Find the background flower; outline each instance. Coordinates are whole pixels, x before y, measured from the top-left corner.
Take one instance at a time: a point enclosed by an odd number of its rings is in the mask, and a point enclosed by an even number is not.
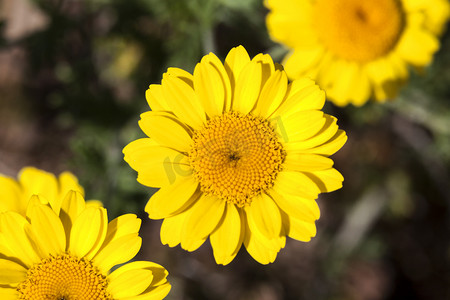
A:
[[[163,299],[170,290],[170,284],[166,281],[167,272],[164,268],[152,262],[138,261],[125,264],[109,273],[114,266],[125,263],[134,257],[140,249],[141,239],[138,235],[141,222],[134,214],[123,215],[108,223],[106,208],[86,206],[82,195],[75,191],[69,191],[62,202],[60,211],[43,203],[39,195],[32,196],[26,211],[26,217],[9,210],[0,214],[0,274],[0,293],[3,299],[46,299],[50,296],[59,299],[128,299],[133,296],[139,299]]]
[[[421,69],[430,64],[434,53],[440,48],[436,34],[441,32],[450,15],[448,1],[421,1],[401,0],[365,1],[330,1],[326,0],[282,1],[270,0],[265,2],[270,11],[266,19],[269,32],[274,39],[286,45],[290,50],[284,61],[289,78],[298,78],[305,75],[310,76],[319,82],[320,86],[326,90],[328,96],[336,105],[343,106],[350,103],[360,106],[370,99],[381,102],[395,98],[400,88],[408,81],[410,68]]]
[[[79,185],[78,180],[73,174],[67,171],[60,174],[58,178],[53,174],[33,167],[24,167],[19,173],[17,180],[4,175],[0,174],[0,186],[2,187],[0,191],[0,212],[7,211],[13,211],[25,215],[29,200],[34,195],[40,195],[39,199],[45,204],[49,203],[54,210],[58,213],[62,202],[67,193],[71,190],[77,191],[84,196],[84,191],[83,187]],[[100,201],[90,200],[87,205],[101,206],[103,204]]]

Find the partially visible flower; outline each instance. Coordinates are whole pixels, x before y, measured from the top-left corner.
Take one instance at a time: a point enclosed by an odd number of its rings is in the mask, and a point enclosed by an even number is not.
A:
[[[4,175],[0,174],[0,212],[7,211],[14,211],[19,213],[25,215],[28,202],[32,195],[39,195],[39,198],[44,204],[49,203],[54,210],[58,213],[61,206],[61,203],[68,191],[73,190],[77,191],[84,196],[84,191],[83,187],[79,185],[78,180],[72,173],[66,171],[60,174],[58,178],[53,174],[33,167],[25,167],[19,172],[18,179],[11,178]],[[89,205],[93,205],[102,206],[102,202],[95,200],[88,201]]]
[[[270,55],[259,54],[251,59],[243,46],[231,49],[223,64],[213,53],[206,55],[196,67],[193,75],[181,69],[171,68],[163,76],[161,84],[152,84],[145,95],[152,110],[141,115],[140,128],[150,137],[133,141],[124,148],[125,159],[138,173],[138,180],[141,184],[161,188],[150,199],[145,209],[151,219],[164,219],[161,229],[161,241],[172,247],[180,244],[183,249],[194,252],[209,236],[216,263],[225,265],[232,261],[243,244],[254,259],[263,264],[273,262],[288,237],[307,242],[316,234],[315,221],[321,214],[315,201],[319,193],[334,191],[342,186],[343,176],[333,167],[333,161],[328,158],[342,147],[347,138],[345,132],[339,129],[336,118],[325,114],[321,110],[325,101],[325,94],[312,80],[305,78],[289,83],[282,66],[274,64]]]
[[[126,263],[136,255],[141,245],[141,239],[138,234],[141,222],[135,215],[129,214],[123,215],[108,223],[107,210],[97,206],[86,206],[82,195],[75,191],[69,191],[61,204],[58,214],[36,194],[32,196],[26,208],[26,217],[14,211],[0,212],[0,291],[1,299],[34,299],[38,300],[49,299],[162,299],[169,293],[170,285],[166,279],[168,273],[162,266],[146,261],[137,261]],[[125,263],[110,273],[112,267]]]
[[[360,106],[370,99],[381,102],[394,98],[400,89],[408,80],[411,67],[421,69],[431,63],[434,54],[440,47],[438,37],[449,17],[449,4],[447,0],[272,0],[266,0],[265,4],[270,10],[267,19],[267,27],[273,39],[287,46],[291,50],[284,60],[287,75],[293,79],[308,76],[316,80],[321,87],[325,89],[330,100],[337,105],[344,106],[350,103]]]

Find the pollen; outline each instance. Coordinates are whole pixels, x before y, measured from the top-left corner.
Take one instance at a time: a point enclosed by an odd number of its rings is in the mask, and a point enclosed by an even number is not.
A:
[[[102,299],[113,299],[106,290],[108,283],[106,277],[100,273],[98,269],[93,266],[91,262],[83,258],[80,259],[68,254],[48,258],[35,265],[28,270],[26,280],[18,285],[19,299],[38,300],[63,300]]]
[[[322,43],[333,53],[338,57],[352,61],[365,62],[370,61],[383,56],[393,50],[404,28],[404,16],[400,1],[396,0],[317,0],[314,10],[314,28],[316,28],[318,36]]]
[[[202,128],[194,132],[192,145],[189,155],[190,162],[194,170],[195,175],[199,182],[203,193],[217,196],[240,207],[250,204],[253,197],[272,187],[277,175],[281,170],[285,155],[282,145],[269,121],[252,115],[243,115],[236,112],[229,112],[209,120]]]

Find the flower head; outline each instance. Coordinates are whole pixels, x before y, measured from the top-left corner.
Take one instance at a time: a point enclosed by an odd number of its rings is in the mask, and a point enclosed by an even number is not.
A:
[[[409,77],[409,67],[422,68],[429,64],[439,47],[437,36],[442,30],[449,17],[450,4],[445,0],[418,1],[410,0],[286,0],[266,0],[266,5],[270,10],[267,19],[267,27],[273,39],[286,45],[290,50],[284,61],[287,74],[291,78],[309,76],[317,80],[320,86],[326,90],[329,98],[337,105],[343,106],[348,104],[361,105],[371,98],[380,102],[394,97]]]
[[[346,134],[336,126],[336,119],[320,111],[325,101],[325,94],[309,78],[288,83],[287,76],[280,65],[274,64],[270,56],[261,54],[251,59],[243,46],[230,50],[223,64],[213,53],[206,55],[196,67],[193,75],[178,68],[169,68],[161,83],[151,85],[145,96],[152,110],[141,115],[140,127],[148,137],[131,142],[124,149],[125,159],[138,173],[138,180],[141,184],[161,188],[150,199],[145,209],[151,219],[164,219],[161,229],[161,241],[170,246],[179,245],[189,251],[195,251],[209,237],[217,264],[227,264],[232,261],[243,243],[253,259],[264,264],[274,261],[287,236],[306,242],[316,233],[315,220],[319,218],[319,209],[315,201],[319,193],[332,191],[341,187],[343,179],[340,173],[333,168],[333,161],[327,157],[342,147],[346,140]]]
[[[140,249],[142,239],[137,235],[142,221],[131,214],[123,215],[108,223],[106,209],[98,206],[86,206],[82,195],[75,191],[69,191],[61,204],[59,212],[52,209],[51,204],[44,204],[39,195],[33,195],[26,208],[26,217],[14,211],[0,212],[0,294],[3,299],[31,299],[35,300],[58,299],[163,299],[170,289],[170,284],[166,281],[167,271],[162,267],[149,261],[137,261],[125,264],[110,273],[112,267],[125,263],[134,257]]]
[[[78,180],[73,174],[67,171],[63,172],[57,178],[54,174],[32,167],[24,167],[19,173],[17,180],[4,175],[0,174],[0,212],[7,211],[14,211],[19,213],[25,215],[28,203],[32,195],[39,195],[39,199],[45,204],[50,203],[51,207],[58,213],[65,195],[71,190],[77,191],[84,196],[84,191],[83,187],[79,185]],[[89,204],[100,206],[102,205],[99,201],[93,200],[89,200]]]

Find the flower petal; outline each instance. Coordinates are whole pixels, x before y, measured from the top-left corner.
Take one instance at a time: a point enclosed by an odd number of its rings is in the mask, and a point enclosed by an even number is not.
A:
[[[138,295],[147,289],[153,280],[153,276],[151,271],[146,269],[140,268],[136,268],[130,269],[129,266],[131,263],[125,265],[111,273],[108,277],[109,281],[108,286],[108,290],[115,299],[119,299]],[[120,270],[127,266],[127,270]]]
[[[288,153],[282,165],[288,170],[293,171],[307,171],[307,172],[320,170],[329,169],[333,166],[333,160],[327,157],[321,155],[301,153]]]
[[[302,153],[312,153],[320,155],[324,155],[328,156],[333,154],[337,152],[345,144],[347,140],[347,136],[344,130],[338,130],[336,133],[330,140],[323,144],[319,146],[313,148],[301,150]]]
[[[305,173],[311,180],[315,182],[318,187],[319,187],[321,192],[331,192],[336,190],[342,187],[342,183],[344,179],[342,175],[335,169],[331,167],[331,169],[312,172],[313,173]]]
[[[6,259],[1,259],[0,257],[0,286],[3,285],[15,285],[25,280],[26,278],[27,273],[27,269],[21,265],[13,261]],[[1,296],[1,291],[0,294]]]
[[[171,217],[165,218],[161,226],[160,239],[161,237],[161,243],[170,247],[174,247],[181,243],[181,238],[184,224],[187,217],[191,212],[188,208],[188,210],[182,212]]]
[[[25,231],[25,228],[30,225],[26,219],[21,215],[15,212],[9,211],[0,214],[0,237],[1,245],[6,249],[2,250],[2,254],[7,256],[19,258],[27,267],[41,261],[41,259],[38,255],[32,241],[28,237]],[[4,252],[8,251],[8,253]]]
[[[178,177],[172,185],[163,187],[152,196],[148,202],[145,209],[151,219],[162,219],[178,213],[183,210],[199,197],[200,193],[197,180],[192,176],[188,176],[186,177]]]
[[[26,208],[26,203],[22,202],[20,186],[14,179],[4,176],[0,174],[0,186],[2,187],[0,190],[0,199],[3,199],[0,202],[0,213],[5,211],[9,211],[24,212]]]
[[[223,65],[217,57],[217,56],[211,53],[202,58],[201,62],[196,65],[194,72],[194,83],[195,91],[204,107],[207,114],[210,118],[214,116],[221,115],[226,108],[226,104],[231,103],[231,90],[230,81]]]
[[[85,201],[83,197],[79,192],[73,191],[69,191],[66,195],[62,203],[62,204],[59,216],[63,225],[66,235],[66,241],[70,241],[70,233],[74,222],[79,215],[84,210],[86,206]],[[66,246],[68,248],[68,242]]]
[[[72,227],[70,235],[69,250],[72,254],[80,258],[85,256],[89,259],[96,254],[96,251],[101,247],[106,235],[108,221],[107,218],[106,209],[99,207],[87,207],[75,220]]]
[[[175,181],[178,176],[188,176],[192,174],[192,169],[189,164],[188,158],[184,154],[170,148],[158,146],[153,140],[146,138],[133,141],[123,149],[124,155],[124,160],[134,169],[138,171],[138,177],[137,179],[141,184],[153,187],[158,187],[170,185]]]
[[[45,205],[41,204],[39,200],[36,202],[30,202],[27,213],[30,219],[31,225],[30,229],[36,237],[40,238],[36,241],[44,251],[45,258],[50,255],[55,256],[65,251],[66,243],[66,237],[63,225],[59,218],[51,208]]]
[[[272,189],[276,192],[281,195],[287,194],[305,198],[308,199],[316,199],[321,190],[317,186],[316,182],[311,179],[311,178],[300,172],[290,171],[281,171],[277,176],[276,180]]]
[[[205,112],[196,94],[191,86],[181,79],[173,75],[167,74],[163,79],[161,84],[162,86],[163,94],[170,108],[180,120],[195,129],[199,129],[206,120]]]
[[[113,220],[108,224],[107,231],[104,242],[103,243],[101,249],[105,247],[110,243],[126,235],[131,234],[138,234],[141,224],[141,219],[137,218],[136,214],[126,214],[118,217]]]
[[[243,114],[249,113],[254,107],[260,94],[262,77],[262,64],[254,61],[251,61],[243,68],[239,75],[237,82],[236,81],[235,96],[233,102],[233,110],[237,111]]]
[[[252,232],[258,231],[268,239],[274,239],[280,236],[282,227],[282,223],[280,211],[278,207],[272,198],[264,193],[262,193],[254,198],[249,206],[245,206],[245,211],[247,215],[249,227]]]
[[[298,219],[313,222],[320,218],[320,211],[318,206],[315,200],[311,199],[304,198],[292,195],[286,194],[281,194],[271,191],[270,194],[274,200],[280,208],[285,213]]]
[[[245,227],[242,223],[242,219],[240,211],[234,204],[227,203],[225,212],[220,223],[218,225],[216,229],[210,236],[210,240],[215,260],[217,264],[226,265],[232,261],[238,252],[243,242],[245,231]]]
[[[280,105],[284,98],[286,94],[288,83],[287,77],[285,71],[276,70],[268,79],[263,88],[256,107],[253,113],[264,118],[269,117]]]
[[[169,114],[160,112],[155,112],[149,111],[141,114],[141,120],[139,121],[139,125],[145,134],[162,146],[175,149],[181,152],[188,152],[192,143],[190,130],[177,119]]]
[[[186,219],[183,232],[182,231],[181,244],[182,248],[186,250],[192,249],[196,242],[207,238],[214,230],[216,228],[224,213],[226,203],[223,199],[213,196],[202,195],[192,206],[190,215]]]
[[[114,266],[128,261],[134,257],[138,252],[140,248],[142,243],[142,239],[136,234],[128,234],[117,239],[113,241],[100,251],[93,257],[93,261],[95,265],[99,268],[102,273],[106,273]]]
[[[295,217],[283,213],[283,224],[288,236],[294,239],[305,242],[311,241],[309,240],[316,235],[316,227],[314,222],[310,222],[295,218]]]

